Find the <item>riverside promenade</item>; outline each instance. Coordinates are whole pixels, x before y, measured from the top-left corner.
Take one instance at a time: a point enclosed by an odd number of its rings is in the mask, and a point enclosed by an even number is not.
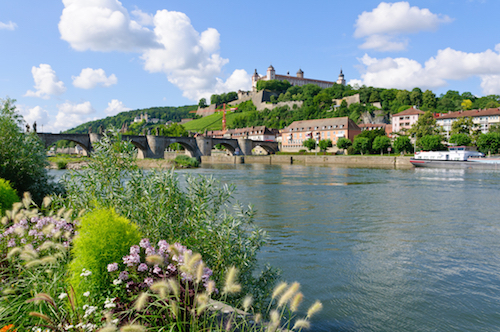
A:
[[[313,165],[330,165],[362,167],[386,167],[411,168],[410,157],[392,156],[366,156],[354,155],[350,156],[338,155],[266,155],[259,156],[255,155],[237,156],[213,155],[211,156],[201,156],[201,162],[214,164],[218,163],[231,164],[240,164],[244,163],[249,164],[290,164]]]

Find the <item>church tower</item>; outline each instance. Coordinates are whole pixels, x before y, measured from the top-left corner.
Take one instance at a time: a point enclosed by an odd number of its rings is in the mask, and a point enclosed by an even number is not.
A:
[[[299,69],[296,74],[298,78],[304,78],[304,72],[300,69]]]
[[[342,69],[341,69],[338,79],[336,83],[339,84],[343,85],[344,87],[346,84],[346,82],[344,78],[344,73],[343,75]]]

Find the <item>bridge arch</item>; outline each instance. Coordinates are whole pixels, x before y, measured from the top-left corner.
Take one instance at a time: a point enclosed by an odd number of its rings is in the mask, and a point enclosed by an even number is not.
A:
[[[259,147],[263,148],[268,154],[275,154],[278,150],[278,148],[277,143],[273,142],[259,141],[254,141],[252,145],[254,149],[255,147]]]

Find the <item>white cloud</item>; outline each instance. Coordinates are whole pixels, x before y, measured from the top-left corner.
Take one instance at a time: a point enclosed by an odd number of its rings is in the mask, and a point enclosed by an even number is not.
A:
[[[136,8],[135,10],[131,11],[132,15],[137,18],[136,19],[136,20],[139,24],[147,26],[152,26],[154,23],[154,15],[142,12],[142,11]]]
[[[117,83],[117,78],[113,73],[108,77],[103,69],[98,69],[86,68],[81,71],[80,75],[76,77],[72,76],[74,86],[79,88],[86,89],[91,89],[95,87],[99,84],[105,87],[108,87]]]
[[[9,30],[13,30],[17,27],[16,23],[10,21],[7,23],[0,22],[0,30],[4,30],[2,29]]]
[[[40,132],[42,131],[42,125],[45,126],[48,124],[49,119],[49,115],[47,111],[40,106],[36,106],[32,108],[22,105],[18,105],[15,107],[19,110],[25,121],[27,123],[31,126],[35,121],[37,124],[37,131]]]
[[[481,75],[481,87],[485,95],[500,94],[500,75]]]
[[[27,90],[25,96],[35,97],[39,97],[44,99],[48,99],[52,95],[59,95],[65,92],[66,88],[63,82],[58,79],[55,72],[49,64],[42,64],[38,67],[32,66],[32,74],[35,82],[35,86],[36,91]]]
[[[421,9],[415,6],[411,7],[407,1],[392,3],[381,2],[378,7],[369,12],[366,11],[359,15],[355,25],[354,38],[366,38],[366,41],[359,48],[372,49],[380,51],[398,51],[406,49],[408,41],[399,37],[399,35],[413,33],[417,33],[423,31],[435,31],[440,24],[450,22],[453,20],[446,15],[434,14],[428,9]]]
[[[446,86],[449,80],[464,80],[475,76],[480,77],[482,81],[481,86],[484,94],[500,94],[500,48],[497,44],[495,51],[489,50],[478,53],[468,53],[454,50],[450,48],[439,50],[436,56],[432,57],[423,65],[416,61],[408,58],[387,58],[381,59],[373,58],[365,54],[362,58],[358,59],[362,63],[361,83],[370,86],[390,88],[411,89],[418,87],[425,89],[429,89]]]
[[[222,58],[219,53],[220,43],[220,35],[217,30],[210,28],[200,33],[194,29],[189,18],[184,13],[164,10],[157,11],[154,17],[137,9],[131,12],[136,20],[131,19],[126,9],[116,0],[63,0],[65,8],[61,17],[59,28],[62,39],[68,41],[73,48],[80,51],[86,50],[101,51],[134,51],[142,53],[141,58],[144,62],[144,70],[151,72],[163,72],[169,81],[183,90],[183,96],[196,101],[202,96],[207,96],[222,88],[226,88],[235,84],[240,86],[244,89],[251,89],[250,74],[247,80],[248,84],[236,84],[236,80],[243,80],[241,71],[229,75],[232,81],[223,83],[220,78],[223,66],[228,63],[228,59]],[[147,29],[143,25],[154,25],[154,31]]]
[[[58,105],[57,106],[59,110],[55,121],[51,126],[52,132],[56,132],[63,131],[70,128],[77,126],[92,119],[89,115],[96,112],[89,101],[78,104],[68,102]]]
[[[109,101],[108,106],[105,110],[105,112],[108,116],[112,116],[117,114],[123,112],[131,110],[130,108],[125,107],[125,105],[120,101],[116,99],[114,99],[110,102]]]
[[[155,37],[152,31],[142,26],[138,23],[131,19],[127,11],[118,0],[63,0],[64,7],[58,27],[61,34],[61,38],[69,43],[75,49],[79,51],[89,50],[98,51],[134,51],[157,46],[154,40]]]

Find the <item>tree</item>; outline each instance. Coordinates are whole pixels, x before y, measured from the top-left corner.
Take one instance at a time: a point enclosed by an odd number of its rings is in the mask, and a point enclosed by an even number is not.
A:
[[[361,137],[358,135],[354,140],[353,145],[352,145],[354,149],[356,152],[360,152],[363,156],[364,153],[369,153],[369,152],[371,148],[371,143],[368,137]]]
[[[303,146],[307,148],[310,151],[316,148],[316,141],[312,138],[310,138],[303,141]]]
[[[436,108],[437,100],[436,101],[436,96],[432,91],[428,90],[427,90],[423,93],[422,98],[422,108],[426,110],[431,110]]]
[[[402,104],[409,104],[411,103],[410,99],[410,95],[408,91],[406,90],[400,90],[396,95],[396,100],[400,102]]]
[[[342,137],[343,138],[339,138],[336,144],[339,149],[343,149],[344,150],[349,148],[352,144],[352,143],[349,139]]]
[[[463,110],[468,110],[472,109],[472,105],[473,105],[472,101],[470,99],[466,99],[461,102],[461,106]]]
[[[326,151],[328,148],[333,146],[331,139],[324,139],[319,141],[318,145],[321,151]]]
[[[420,107],[422,104],[423,99],[422,101],[423,96],[422,92],[420,88],[416,87],[417,88],[414,88],[410,94],[410,98],[411,104]]]
[[[452,135],[461,133],[469,135],[474,134],[477,132],[478,125],[474,123],[472,117],[462,117],[453,121],[450,133]]]
[[[45,196],[54,193],[62,193],[62,187],[52,182],[47,170],[48,162],[44,145],[36,133],[32,132],[28,133],[23,133],[20,126],[24,123],[23,117],[18,114],[14,105],[15,101],[8,98],[5,100],[0,99],[0,177],[8,180],[20,196],[27,191],[31,193],[33,200],[39,204]]]
[[[478,136],[477,142],[477,146],[480,152],[485,153],[490,153],[497,154],[500,147],[500,133],[495,132],[491,132],[491,133],[482,134]]]
[[[379,136],[386,136],[385,130],[381,128],[377,129],[371,130],[367,130],[363,131],[359,134],[355,136],[357,137],[354,138],[359,138],[364,137],[369,139],[369,152],[372,152],[372,146],[375,139]]]
[[[376,151],[380,151],[381,153],[382,154],[384,150],[387,150],[391,145],[390,138],[386,136],[377,136],[374,140],[372,144],[372,149]]]
[[[415,134],[417,139],[427,135],[434,135],[440,132],[436,125],[436,121],[434,117],[432,112],[428,111],[421,115],[420,115],[416,123],[407,131],[411,134]]]
[[[460,146],[466,146],[470,144],[471,142],[471,138],[468,134],[464,133],[458,133],[450,136],[449,143],[451,143]]]
[[[394,140],[393,145],[394,148],[396,153],[406,152],[410,152],[414,149],[408,136],[399,136]]]
[[[424,136],[417,140],[416,144],[423,150],[428,151],[441,151],[446,150],[446,149],[442,143],[442,136],[440,135],[424,135]]]
[[[207,106],[206,102],[206,98],[202,98],[200,99],[198,104],[199,108],[206,108]]]

